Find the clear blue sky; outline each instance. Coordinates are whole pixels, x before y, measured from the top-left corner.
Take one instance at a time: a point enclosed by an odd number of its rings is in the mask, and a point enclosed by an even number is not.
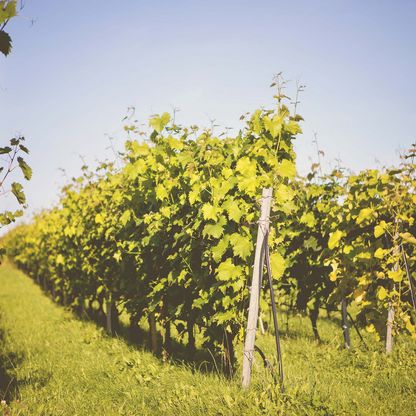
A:
[[[10,22],[8,28],[14,43],[12,54],[6,58],[0,57],[0,137],[3,142],[15,134],[25,134],[31,151],[30,162],[34,171],[33,180],[26,186],[31,213],[57,200],[58,190],[66,180],[58,168],[64,168],[69,176],[79,175],[82,155],[89,162],[110,156],[108,135],[116,137],[118,147],[123,143],[122,119],[128,106],[136,106],[136,116],[145,123],[149,114],[180,108],[178,118],[181,123],[209,125],[212,118],[222,126],[239,127],[239,115],[263,105],[271,105],[272,91],[268,88],[273,74],[283,70],[286,78],[307,84],[299,110],[304,117],[304,133],[297,141],[298,165],[301,172],[309,165],[309,157],[314,155],[313,133],[317,131],[321,149],[325,150],[327,166],[337,157],[354,170],[396,162],[399,151],[415,141],[416,99],[416,1],[317,1],[234,1],[82,0],[63,1],[27,0],[20,17]]]

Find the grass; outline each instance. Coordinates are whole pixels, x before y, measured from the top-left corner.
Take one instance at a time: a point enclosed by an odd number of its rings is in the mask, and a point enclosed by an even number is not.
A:
[[[254,368],[253,386],[247,391],[240,390],[239,374],[230,382],[216,373],[202,373],[194,366],[163,361],[144,349],[132,346],[122,339],[108,337],[102,329],[93,323],[80,320],[70,312],[52,302],[32,280],[6,262],[0,268],[0,399],[4,400],[0,407],[0,415],[56,416],[63,415],[144,415],[322,415],[414,415],[416,406],[416,347],[414,341],[404,337],[397,339],[393,356],[385,357],[381,345],[366,335],[369,351],[361,348],[357,337],[352,334],[352,341],[356,347],[349,352],[340,348],[342,335],[336,317],[332,320],[322,317],[318,323],[323,341],[319,346],[314,342],[308,320],[300,315],[289,319],[289,333],[282,332],[283,357],[286,376],[286,393],[282,396],[272,384],[271,379],[258,360]],[[273,338],[268,334],[259,337],[258,343],[270,358],[273,350]],[[237,352],[241,353],[242,347],[238,345]]]

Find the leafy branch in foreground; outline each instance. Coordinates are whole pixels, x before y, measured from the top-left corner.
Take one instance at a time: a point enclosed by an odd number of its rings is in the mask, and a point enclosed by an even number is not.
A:
[[[4,30],[5,27],[12,17],[17,16],[17,0],[2,0],[0,3],[0,52],[7,56],[11,52],[12,46],[12,41],[9,33]]]
[[[28,149],[23,143],[25,139],[21,137],[10,139],[9,145],[0,148],[0,197],[1,199],[5,198],[8,194],[12,193],[21,207],[26,208],[26,197],[21,183],[17,182],[12,182],[8,187],[7,183],[9,182],[10,176],[16,169],[20,169],[25,180],[30,180],[32,176],[32,170],[28,164],[27,164],[22,155],[30,153]],[[0,213],[0,228],[15,221],[15,219],[23,214],[23,210],[19,209],[18,210],[12,211],[6,210]],[[0,246],[0,257],[2,253],[2,250]]]

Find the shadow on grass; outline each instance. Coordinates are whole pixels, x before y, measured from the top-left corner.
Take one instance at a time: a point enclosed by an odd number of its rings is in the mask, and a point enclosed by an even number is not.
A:
[[[0,328],[0,400],[4,400],[8,403],[12,401],[20,399],[19,390],[22,386],[29,385],[39,388],[43,387],[47,384],[51,377],[50,373],[42,371],[32,371],[29,377],[21,378],[16,378],[16,371],[23,362],[25,358],[22,352],[9,352],[6,344],[7,342],[5,332],[4,330]]]
[[[163,336],[158,330],[157,335],[157,340],[158,348],[157,353],[153,353],[152,348],[150,331],[138,326],[131,327],[123,322],[119,321],[116,327],[114,336],[122,340],[128,345],[136,349],[150,352],[163,362],[169,362],[175,364],[185,364],[193,371],[205,373],[219,373],[221,358],[213,355],[210,351],[196,347],[194,351],[190,351],[187,345],[184,344],[172,337],[170,341],[170,345],[167,350],[163,345]],[[106,316],[97,310],[82,311],[70,309],[71,312],[79,319],[86,322],[92,322],[99,328],[106,328]]]
[[[308,340],[318,345],[330,344],[330,338],[326,339],[321,337],[318,339],[314,336],[312,325],[307,311],[295,311],[294,313],[281,310],[278,314],[278,318],[280,326],[279,333],[283,338],[298,340]],[[325,310],[321,308],[317,321],[317,328],[319,335],[326,334],[330,328],[331,333],[335,333],[338,331],[342,334],[341,318],[336,313],[332,312],[330,316],[323,313]],[[270,327],[267,324],[269,334],[274,335],[274,328]],[[299,317],[303,321],[299,325]],[[351,328],[351,321],[349,325]]]
[[[194,372],[196,371],[204,373],[222,373],[221,368],[221,357],[206,349],[196,347],[193,351],[188,348],[189,347],[172,336],[168,350],[163,347],[163,335],[158,331],[157,336],[158,351],[155,356],[164,362],[170,362],[174,364],[185,364]],[[141,350],[152,352],[150,331],[144,329],[137,325],[133,328],[127,324],[119,321],[115,327],[115,336],[121,339],[131,347]],[[284,311],[280,311],[278,318],[280,322],[280,328],[279,332],[282,339],[291,339],[295,340],[300,339],[308,340],[312,343],[319,345],[325,345],[331,342],[326,339],[317,340],[312,333],[312,329],[307,329],[307,327],[293,327],[290,323],[296,316],[289,314],[289,329],[286,325],[287,315]],[[75,309],[66,307],[72,312],[76,318],[86,322],[92,322],[99,328],[106,328],[106,317],[102,309],[92,308]],[[336,316],[332,315],[331,317],[325,316],[321,313],[319,317],[319,321],[329,323],[335,327],[340,327],[340,319]],[[41,286],[43,293],[62,307],[62,303],[59,300],[59,296],[55,296],[51,291],[46,288]],[[274,330],[270,327],[267,332],[269,335],[273,336]],[[300,315],[305,319],[308,315],[305,313]]]
[[[4,330],[0,328],[0,399],[8,402],[10,401],[18,396],[18,382],[13,374],[15,369],[23,360],[23,356],[24,355],[12,352],[6,352],[5,339],[5,334]]]

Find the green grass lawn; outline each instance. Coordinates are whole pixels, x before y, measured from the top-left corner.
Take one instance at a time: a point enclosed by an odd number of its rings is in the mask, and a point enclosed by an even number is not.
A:
[[[416,415],[416,341],[408,338],[397,338],[393,355],[387,358],[383,352],[383,346],[364,334],[370,351],[363,349],[354,333],[351,338],[355,346],[350,352],[340,348],[342,337],[337,320],[319,319],[319,327],[323,341],[319,346],[314,342],[308,319],[298,316],[290,317],[288,334],[283,321],[282,343],[287,392],[282,396],[272,385],[271,378],[258,359],[254,367],[253,387],[247,391],[240,390],[239,373],[232,382],[215,373],[202,373],[197,366],[163,361],[144,349],[131,346],[123,339],[110,338],[94,323],[81,320],[68,311],[52,302],[32,280],[6,262],[0,268],[0,399],[4,400],[0,408],[1,415],[72,415],[174,415],[372,415]],[[273,337],[267,334],[259,337],[258,344],[270,358],[273,350]],[[241,359],[242,345],[236,349]]]

